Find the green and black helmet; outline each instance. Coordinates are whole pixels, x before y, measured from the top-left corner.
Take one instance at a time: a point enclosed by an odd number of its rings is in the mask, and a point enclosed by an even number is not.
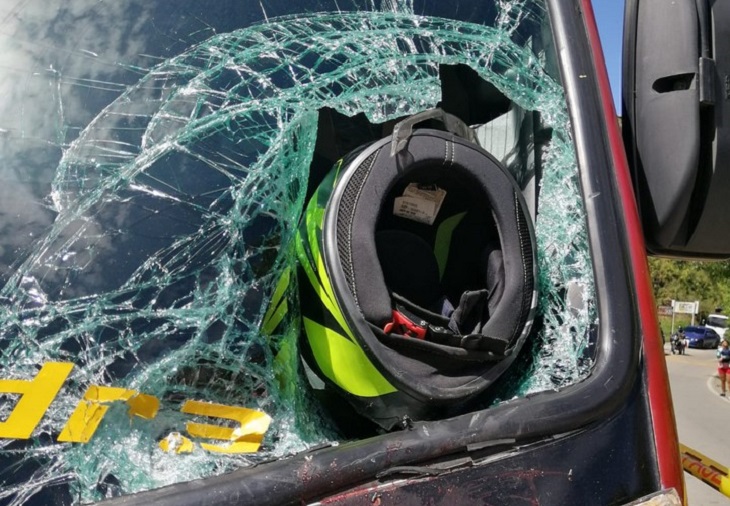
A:
[[[435,109],[424,116],[441,119],[449,131],[412,128],[425,117],[421,114],[397,124],[392,136],[374,142],[341,160],[319,186],[307,206],[297,241],[304,334],[300,350],[307,369],[318,383],[343,395],[357,411],[387,430],[407,420],[431,419],[450,414],[490,386],[510,366],[530,331],[537,300],[535,277],[536,264],[533,226],[518,184],[498,161],[474,142],[471,130],[454,117]]]

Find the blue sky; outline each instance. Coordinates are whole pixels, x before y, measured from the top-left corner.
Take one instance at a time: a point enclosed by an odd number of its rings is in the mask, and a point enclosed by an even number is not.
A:
[[[605,58],[617,113],[621,114],[620,102],[621,90],[621,55],[624,0],[593,0],[593,7],[602,43]]]

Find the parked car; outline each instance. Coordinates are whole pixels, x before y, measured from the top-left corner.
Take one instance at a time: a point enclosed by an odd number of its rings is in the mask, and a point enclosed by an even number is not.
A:
[[[709,349],[716,348],[719,344],[721,339],[718,333],[714,330],[710,328],[702,326],[690,326],[685,328],[685,334],[689,349],[690,348],[702,348]]]

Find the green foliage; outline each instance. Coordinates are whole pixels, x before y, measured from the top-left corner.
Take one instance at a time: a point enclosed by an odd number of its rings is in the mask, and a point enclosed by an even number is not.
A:
[[[654,293],[658,305],[665,305],[671,300],[689,301],[700,300],[700,314],[704,315],[714,312],[720,306],[725,314],[730,314],[730,261],[715,262],[682,261],[657,258],[650,258],[649,263]]]

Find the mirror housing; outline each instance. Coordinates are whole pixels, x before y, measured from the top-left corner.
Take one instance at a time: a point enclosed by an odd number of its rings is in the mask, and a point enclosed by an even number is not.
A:
[[[730,57],[730,2],[723,0],[627,0],[625,5],[623,64],[623,134],[648,251],[659,256],[705,259],[730,258],[730,123]]]

